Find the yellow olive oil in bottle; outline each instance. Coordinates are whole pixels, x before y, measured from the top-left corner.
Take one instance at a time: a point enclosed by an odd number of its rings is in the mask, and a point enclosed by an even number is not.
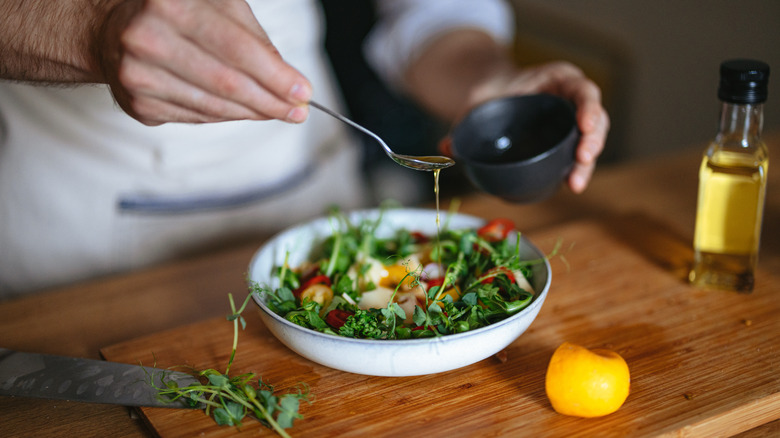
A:
[[[719,130],[716,137],[705,152],[700,166],[697,210],[694,240],[694,263],[689,277],[692,284],[702,288],[730,290],[745,293],[753,291],[755,269],[758,257],[768,168],[768,150],[761,138],[763,118],[763,105],[767,97],[769,67],[764,62],[749,60],[732,60],[721,63],[718,96],[722,103]]]

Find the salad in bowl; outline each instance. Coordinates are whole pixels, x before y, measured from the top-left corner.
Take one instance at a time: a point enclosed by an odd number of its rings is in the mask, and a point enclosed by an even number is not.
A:
[[[538,313],[550,286],[550,269],[547,257],[517,231],[511,221],[504,219],[485,220],[472,216],[419,209],[381,209],[335,214],[287,230],[274,237],[255,254],[249,269],[250,287],[263,319],[273,334],[292,350],[311,360],[336,369],[362,374],[396,376],[427,374],[455,369],[483,359],[503,349],[525,331]]]

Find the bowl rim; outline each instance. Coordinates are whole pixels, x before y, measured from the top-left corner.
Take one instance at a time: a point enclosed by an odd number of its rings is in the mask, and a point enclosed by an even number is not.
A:
[[[478,335],[486,331],[490,331],[508,324],[530,312],[544,302],[552,281],[551,268],[548,257],[528,239],[520,234],[521,244],[525,244],[533,252],[539,255],[547,275],[546,281],[540,291],[535,291],[531,303],[515,314],[501,320],[480,328],[459,333],[424,338],[408,339],[386,339],[388,340],[354,338],[324,333],[301,326],[289,321],[272,311],[265,303],[264,298],[267,294],[252,294],[252,299],[263,312],[284,326],[311,336],[320,337],[329,341],[341,341],[358,345],[363,344],[370,345],[387,344],[395,346],[428,344],[434,342],[439,343],[456,342],[465,338]],[[312,227],[313,223],[327,217],[321,216],[304,223],[286,229],[276,234],[266,241],[253,255],[250,261],[247,281],[251,286],[253,268],[262,251],[272,242],[284,234],[300,228]],[[386,209],[385,212],[427,212],[434,213],[435,210],[419,208]],[[360,215],[374,214],[381,209],[365,209],[347,212],[350,218]],[[483,223],[487,222],[484,218],[462,213],[442,212],[446,214],[458,216]]]

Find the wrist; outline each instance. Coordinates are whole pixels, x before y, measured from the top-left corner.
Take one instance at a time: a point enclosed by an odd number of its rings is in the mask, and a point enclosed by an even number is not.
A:
[[[491,65],[484,66],[480,76],[474,81],[469,89],[464,104],[464,112],[489,100],[506,95],[518,75],[518,68],[506,58]]]
[[[117,75],[117,68],[122,56],[121,35],[132,19],[142,6],[141,1],[129,0],[111,0],[102,2],[102,6],[95,16],[95,22],[89,44],[89,70],[92,74],[95,82],[109,84],[118,80]]]
[[[516,71],[504,47],[497,43],[488,35],[478,30],[470,29],[460,29],[441,36],[429,43],[427,47],[409,67],[406,77],[407,90],[421,103],[435,114],[450,122],[456,120],[475,105],[495,95],[502,86],[507,83]]]
[[[95,59],[95,47],[101,43],[99,32],[107,12],[121,0],[94,1],[90,0],[28,0],[18,5],[0,4],[0,77],[12,80],[49,83],[64,83],[95,82],[100,80],[98,65]]]

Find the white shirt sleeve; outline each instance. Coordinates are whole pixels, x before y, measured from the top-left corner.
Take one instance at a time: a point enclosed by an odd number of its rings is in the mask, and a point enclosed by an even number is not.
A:
[[[504,0],[377,0],[377,8],[379,15],[379,21],[367,38],[364,48],[366,59],[380,77],[392,87],[399,88],[406,68],[436,36],[456,28],[477,28],[488,33],[501,44],[510,44],[514,35],[514,16],[511,8]]]

